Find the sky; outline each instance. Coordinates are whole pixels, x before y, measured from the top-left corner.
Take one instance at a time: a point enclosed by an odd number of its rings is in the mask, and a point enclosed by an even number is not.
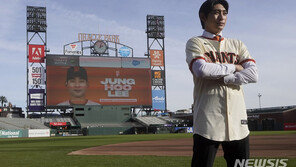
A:
[[[0,85],[0,95],[5,96],[13,105],[20,106],[25,110],[26,102],[26,6],[47,6],[47,46],[52,54],[62,54],[64,45],[78,40],[78,33],[87,33],[119,35],[120,42],[134,48],[134,56],[142,58],[147,50],[146,21],[146,15],[163,15],[165,20],[165,49],[167,101],[167,108],[172,111],[190,108],[193,101],[193,80],[185,60],[185,45],[188,39],[203,33],[198,16],[198,10],[204,0],[85,0],[0,0],[0,74],[1,78]],[[296,1],[292,0],[279,1],[275,0],[229,0],[230,7],[227,24],[223,32],[224,37],[242,40],[248,48],[251,55],[256,61],[259,71],[259,79],[258,83],[243,85],[247,109],[259,108],[259,92],[261,96],[261,107],[270,107],[296,105],[296,68],[295,64],[296,60],[295,50],[296,46],[295,19],[296,13],[295,9]]]

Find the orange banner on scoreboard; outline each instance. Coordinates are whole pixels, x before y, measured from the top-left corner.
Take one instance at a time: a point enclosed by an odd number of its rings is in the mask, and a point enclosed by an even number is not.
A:
[[[47,66],[47,106],[58,105],[71,105],[75,104],[94,105],[152,105],[151,88],[151,69],[112,68],[92,67],[76,67],[54,66]]]
[[[151,66],[164,66],[164,61],[163,50],[150,50],[151,64]]]

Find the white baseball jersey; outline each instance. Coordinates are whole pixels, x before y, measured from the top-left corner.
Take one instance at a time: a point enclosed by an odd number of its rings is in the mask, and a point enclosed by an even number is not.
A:
[[[194,133],[215,141],[226,141],[239,140],[245,138],[249,133],[247,122],[247,117],[243,91],[241,85],[227,85],[223,82],[218,80],[193,76],[194,82],[194,103],[193,107],[194,115],[194,128],[193,126]],[[218,39],[216,38],[210,38],[209,33],[204,33],[202,37],[194,37],[188,40],[186,47],[186,60],[191,71],[192,67],[192,63],[197,59],[204,59],[207,63],[226,64],[242,64],[248,61],[256,62],[250,55],[245,45],[239,40],[223,38]]]

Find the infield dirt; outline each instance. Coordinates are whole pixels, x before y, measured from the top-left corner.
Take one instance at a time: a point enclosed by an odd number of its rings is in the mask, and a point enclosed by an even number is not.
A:
[[[192,156],[192,150],[193,142],[192,138],[185,138],[183,139],[166,140],[148,141],[132,142],[126,143],[107,145],[89,148],[81,150],[75,151],[68,154],[72,155],[144,155],[167,156]],[[280,135],[258,136],[250,136],[250,151],[251,157],[279,157],[296,158],[296,134],[292,134],[290,135]],[[223,156],[223,151],[220,145],[216,156]]]

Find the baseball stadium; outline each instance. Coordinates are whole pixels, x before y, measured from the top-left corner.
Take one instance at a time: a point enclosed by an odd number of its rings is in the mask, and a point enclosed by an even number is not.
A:
[[[193,116],[192,109],[169,112],[167,106],[165,49],[164,45],[165,35],[165,28],[164,16],[154,15],[147,15],[146,19],[147,27],[147,53],[142,57],[134,56],[133,47],[119,42],[119,35],[78,33],[78,41],[68,43],[63,46],[63,53],[49,53],[47,41],[46,7],[27,6],[26,28],[27,42],[27,82],[27,105],[25,115],[22,108],[9,105],[0,108],[0,154],[1,166],[56,166],[137,167],[149,167],[153,166],[166,167],[173,167],[190,166],[192,156],[193,138]],[[250,153],[249,166],[258,166],[264,164],[277,167],[285,166],[296,167],[296,105],[271,107],[247,109],[248,125],[250,132]],[[226,162],[223,157],[223,148],[219,146],[214,165],[216,167],[227,167]],[[33,42],[35,38],[40,38],[41,42],[37,44]]]

